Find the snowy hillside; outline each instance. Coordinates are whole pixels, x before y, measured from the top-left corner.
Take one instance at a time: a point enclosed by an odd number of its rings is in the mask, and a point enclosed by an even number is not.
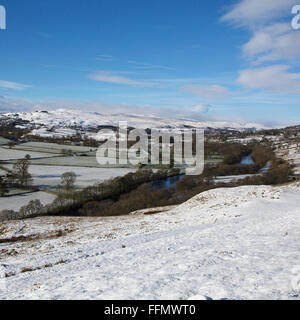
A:
[[[233,129],[241,130],[248,129],[262,129],[263,125],[252,123],[248,123],[242,124],[238,123],[218,122],[203,122],[186,119],[159,118],[154,116],[147,116],[128,114],[116,114],[110,115],[100,114],[96,112],[89,112],[80,110],[58,109],[59,110],[40,111],[17,113],[9,113],[0,115],[0,117],[19,118],[35,124],[41,124],[47,127],[52,127],[52,126],[65,128],[72,126],[80,126],[84,128],[103,126],[117,126],[120,121],[127,121],[129,126],[136,128],[146,129],[147,128],[181,128],[185,126],[191,126],[197,128]]]
[[[61,218],[47,217],[7,223],[1,227],[0,242],[1,267],[3,272],[0,287],[0,299],[131,299],[300,299],[300,257],[299,250],[300,228],[300,185],[293,184],[284,187],[249,186],[230,189],[212,190],[199,195],[177,207],[163,209],[139,211],[129,216],[104,218]]]

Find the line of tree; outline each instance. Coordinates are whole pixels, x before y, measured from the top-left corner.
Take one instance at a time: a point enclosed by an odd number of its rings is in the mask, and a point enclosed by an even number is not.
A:
[[[239,148],[240,152],[243,153],[250,150],[255,164],[248,166],[241,166],[237,164],[230,165],[222,163],[214,167],[206,167],[202,175],[196,176],[186,176],[175,186],[169,189],[155,190],[150,186],[149,182],[157,180],[162,180],[170,176],[179,174],[179,170],[174,169],[168,170],[160,170],[156,172],[149,170],[141,169],[134,173],[130,173],[122,177],[115,178],[93,186],[88,187],[82,190],[75,190],[76,176],[74,172],[67,172],[62,175],[60,185],[58,186],[59,194],[52,204],[43,207],[36,203],[31,205],[27,208],[26,206],[21,210],[20,217],[42,214],[47,215],[82,216],[101,216],[124,215],[136,210],[160,206],[180,204],[194,196],[200,193],[211,189],[223,187],[234,187],[244,185],[280,184],[288,181],[291,172],[291,168],[288,163],[276,157],[270,146],[266,145],[255,144],[255,145]],[[224,173],[231,175],[235,173],[238,168],[242,167],[251,170],[263,167],[268,161],[270,164],[270,170],[266,173],[261,175],[253,176],[229,183],[215,183],[214,178],[216,175]],[[17,214],[10,212],[10,215],[18,216]],[[19,166],[21,169],[27,166]]]
[[[13,170],[8,173],[4,176],[0,176],[0,195],[1,197],[5,196],[9,193],[9,189],[12,188],[18,188],[27,189],[31,188],[32,182],[33,181],[32,176],[29,172],[30,161],[30,157],[28,154],[24,159],[18,160],[13,166]]]

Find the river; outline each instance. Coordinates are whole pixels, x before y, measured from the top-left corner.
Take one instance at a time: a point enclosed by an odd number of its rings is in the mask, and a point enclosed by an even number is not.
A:
[[[251,156],[251,154],[243,157],[242,158],[240,162],[240,165],[250,165],[254,164],[254,162]]]

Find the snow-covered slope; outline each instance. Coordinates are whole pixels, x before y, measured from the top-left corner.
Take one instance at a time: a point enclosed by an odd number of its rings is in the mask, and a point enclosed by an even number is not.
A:
[[[0,299],[7,299],[166,299],[196,299],[200,298],[225,299],[300,299],[300,257],[299,250],[300,228],[300,186],[294,184],[282,187],[250,186],[228,189],[221,189],[209,191],[201,194],[181,205],[156,214],[145,211],[129,216],[109,218],[53,218],[47,217],[30,220],[6,223],[2,228],[1,236],[2,242],[0,249],[2,271],[8,276],[0,281]],[[8,239],[23,236],[23,240],[15,243],[4,243],[3,239]]]
[[[81,110],[59,109],[58,110],[40,111],[17,113],[11,113],[3,114],[2,117],[17,118],[29,121],[32,123],[45,125],[47,127],[55,126],[56,127],[61,127],[80,126],[84,128],[95,127],[102,125],[111,125],[115,126],[119,124],[119,121],[127,121],[129,126],[136,128],[140,128],[144,129],[149,128],[180,128],[186,126],[191,126],[197,128],[233,129],[241,130],[248,129],[263,129],[262,125],[251,123],[244,124],[223,122],[203,122],[186,119],[167,118],[160,118],[153,116],[147,116],[128,114],[120,114],[106,115],[95,112],[90,112]]]

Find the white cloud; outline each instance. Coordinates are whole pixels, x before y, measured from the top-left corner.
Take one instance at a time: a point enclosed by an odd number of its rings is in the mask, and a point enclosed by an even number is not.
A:
[[[167,66],[159,65],[157,65],[146,63],[139,62],[131,60],[129,60],[128,63],[131,64],[135,65],[135,68],[138,69],[156,69],[169,70],[173,70],[175,69]]]
[[[300,94],[300,73],[288,73],[289,66],[285,65],[274,65],[272,66],[265,67],[242,70],[237,81],[240,84],[250,88],[257,89],[262,89],[269,93],[284,94]]]
[[[230,22],[236,25],[250,28],[253,33],[252,37],[243,47],[243,52],[246,58],[250,60],[254,64],[261,64],[265,62],[296,59],[300,57],[300,33],[292,29],[291,22],[293,17],[292,13],[292,7],[300,1],[298,0],[240,0],[236,5],[232,7],[230,11],[221,18],[222,21]]]
[[[31,87],[31,86],[18,83],[14,82],[7,81],[3,80],[0,80],[0,88],[10,89],[15,90],[23,90],[27,88]]]
[[[205,114],[209,112],[211,108],[211,105],[207,104],[205,104],[201,103],[203,104],[198,104],[190,108],[190,113],[195,114],[196,114],[200,115]]]
[[[231,23],[236,25],[250,28],[255,29],[262,25],[266,25],[275,19],[277,19],[291,15],[292,6],[299,3],[299,0],[242,0],[232,7],[230,11],[221,18],[222,21]]]
[[[292,30],[290,25],[285,23],[274,23],[255,32],[253,36],[248,43],[243,46],[243,51],[246,57],[253,61],[256,65],[267,61],[288,60],[296,59],[300,57],[300,32],[296,32]]]
[[[0,96],[0,112],[9,112],[24,111],[28,111],[33,109],[34,107],[34,103],[23,99],[17,98],[12,97]]]
[[[252,89],[261,89],[266,92],[280,94],[300,94],[300,74],[293,72],[288,64],[294,60],[299,59],[300,55],[300,32],[293,30],[291,26],[292,17],[292,7],[300,1],[298,0],[240,0],[237,4],[232,7],[228,13],[224,15],[220,20],[229,22],[235,25],[249,28],[253,33],[249,41],[243,47],[243,52],[246,59],[253,65],[262,65],[261,67],[242,70],[236,82]],[[264,67],[272,61],[274,65]]]
[[[138,81],[134,80],[121,76],[109,71],[99,71],[97,72],[88,76],[91,79],[96,81],[109,83],[127,85],[133,86],[148,87],[159,87],[161,86],[156,83],[143,81]]]
[[[225,87],[217,85],[186,85],[181,88],[183,91],[192,93],[202,98],[209,99],[223,99],[227,98],[230,94],[229,90]]]

